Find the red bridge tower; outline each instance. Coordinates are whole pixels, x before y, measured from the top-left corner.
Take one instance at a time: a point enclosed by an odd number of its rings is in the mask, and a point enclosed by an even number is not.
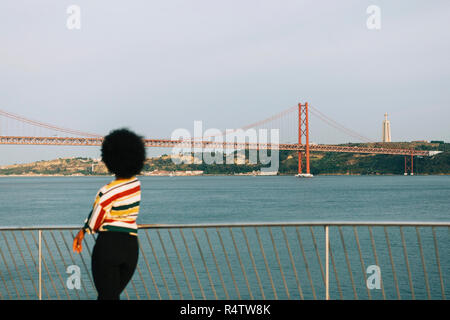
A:
[[[298,105],[298,144],[303,146],[303,135],[305,138],[305,155],[306,173],[302,173],[302,151],[298,151],[298,177],[312,177],[310,170],[310,163],[309,128],[309,121],[308,102],[302,105],[300,102]]]

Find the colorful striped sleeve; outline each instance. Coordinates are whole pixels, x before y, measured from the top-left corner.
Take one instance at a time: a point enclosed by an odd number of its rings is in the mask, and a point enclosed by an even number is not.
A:
[[[100,226],[103,219],[105,215],[105,211],[101,203],[103,192],[104,186],[97,194],[94,202],[93,207],[89,214],[87,220],[86,218],[84,226],[83,228],[85,232],[90,234],[93,233],[97,232],[99,226]]]

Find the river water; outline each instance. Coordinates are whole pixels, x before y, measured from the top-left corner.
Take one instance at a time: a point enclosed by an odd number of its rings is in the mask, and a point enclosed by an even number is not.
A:
[[[198,176],[196,177],[140,177],[142,184],[142,203],[138,223],[192,223],[225,222],[308,221],[340,220],[359,221],[385,220],[390,221],[422,221],[427,220],[446,221],[450,220],[450,176],[319,176],[312,179],[300,179],[288,176]],[[0,182],[0,225],[8,226],[63,225],[80,225],[90,211],[94,197],[99,188],[110,181],[112,177],[1,177]]]
[[[318,176],[311,179],[301,179],[289,176],[197,176],[193,177],[140,177],[142,184],[142,200],[138,223],[145,224],[237,223],[242,222],[374,221],[450,221],[450,176]],[[138,270],[121,298],[134,299],[149,297],[153,299],[208,298],[324,299],[325,241],[324,227],[299,227],[192,229],[148,229],[138,230],[141,247]],[[450,297],[450,232],[448,227],[404,227],[342,228],[332,227],[330,231],[330,294],[332,299],[353,299],[442,298],[442,294]],[[63,226],[81,226],[90,210],[98,188],[111,181],[112,177],[0,177],[0,227]],[[90,256],[96,237],[87,237],[82,255],[71,254],[71,244],[75,230],[55,230],[43,231],[43,299],[95,299],[95,289],[90,273]],[[0,231],[0,299],[37,298],[37,231]],[[69,288],[66,282],[68,265],[80,266],[82,286],[79,290]],[[367,278],[373,274],[369,266],[379,266],[382,289],[367,286]]]

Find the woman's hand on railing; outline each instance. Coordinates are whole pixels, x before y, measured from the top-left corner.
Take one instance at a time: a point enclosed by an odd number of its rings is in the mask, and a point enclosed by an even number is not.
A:
[[[82,242],[84,237],[85,231],[82,229],[81,229],[76,236],[73,242],[73,251],[77,253],[81,253],[82,249]]]

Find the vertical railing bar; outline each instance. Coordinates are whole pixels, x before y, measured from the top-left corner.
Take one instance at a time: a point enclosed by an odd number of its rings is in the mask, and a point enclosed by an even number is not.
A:
[[[92,287],[94,288],[94,289],[96,293],[96,288],[88,268],[86,264],[85,260],[83,256],[83,254],[81,254],[79,255],[84,267],[84,268],[87,272],[88,277],[90,281]],[[84,238],[84,244],[85,244],[88,251],[90,251],[88,245],[87,247],[87,242]],[[75,237],[72,231],[70,233],[73,241]]]
[[[39,275],[39,300],[42,300],[42,230],[39,230],[38,233],[38,237],[39,241],[38,246],[38,261],[39,265],[38,269]],[[48,297],[50,300],[50,296],[47,291]],[[35,241],[34,236],[32,232],[32,236]]]
[[[290,299],[290,295],[289,291],[284,274],[281,263],[276,245],[274,239],[272,232],[271,227],[268,227],[269,232],[273,246],[276,257],[280,270],[285,289],[288,299]]]
[[[255,230],[260,248],[261,252],[262,253],[265,265],[270,281],[274,295],[275,300],[279,299],[278,298],[277,294],[273,280],[267,260],[263,246],[258,229],[259,228],[255,227]]]
[[[125,295],[127,300],[130,300],[130,298],[126,288],[125,288],[123,292],[124,292]]]
[[[335,262],[331,245],[331,243],[330,242],[329,250],[329,254],[331,262],[333,269],[333,270],[336,280],[337,285],[340,298],[342,300],[344,299],[342,290],[338,276],[337,269],[335,263]]]
[[[301,250],[303,258],[305,265],[306,272],[310,283],[313,295],[313,299],[316,300],[317,300],[317,298],[314,286],[310,272],[309,267],[309,266],[304,248],[303,244],[298,227],[296,227],[296,230],[297,236]]]
[[[74,266],[75,264],[76,266],[75,260],[73,256],[70,248],[67,243],[64,235],[62,231],[62,230],[59,231],[61,238],[63,241],[67,251],[69,254],[71,260]],[[87,297],[89,298],[89,294],[84,283],[85,282],[80,280],[81,284]],[[87,269],[86,271],[88,271]]]
[[[3,295],[0,290],[0,301],[1,301],[5,300],[3,299]],[[0,277],[3,277],[1,273],[1,270],[0,273]]]
[[[176,253],[178,261],[182,269],[189,291],[192,297],[192,299],[195,299],[195,297],[191,287],[190,282],[188,278],[180,255],[175,242],[170,228],[168,231],[171,241]]]
[[[38,294],[39,292],[38,299],[42,301],[42,286],[43,286],[49,300],[51,299],[50,295],[47,289],[46,288],[45,283],[42,282],[42,252],[41,247],[42,249],[41,242],[41,235],[42,231],[38,229],[38,242],[36,242],[36,239],[33,232],[31,232],[31,233],[34,243],[38,249],[37,264],[36,263],[30,249],[30,253],[32,257],[34,263],[38,270]]]
[[[2,280],[6,290],[8,294],[10,300],[12,300],[12,297],[5,280],[1,271],[0,269],[0,276]]]
[[[168,254],[160,233],[159,229],[155,229],[157,234],[161,245],[166,259],[168,263],[169,268],[173,277],[174,281],[180,296],[180,299],[183,299],[183,295],[178,282],[175,274],[173,270],[172,265],[169,258]]]
[[[25,241],[26,246],[29,253],[33,262],[34,266],[38,272],[38,288],[40,283],[39,280],[39,268],[38,263],[40,262],[37,263],[32,252],[27,239],[23,230],[21,231],[22,235]],[[48,298],[49,296],[49,295],[45,285],[45,283],[43,283],[43,288],[47,295]],[[38,300],[39,298],[39,293],[40,291],[38,289]],[[31,233],[33,232],[32,230]]]
[[[19,292],[15,283],[14,278],[9,268],[6,260],[4,256],[3,251],[0,245],[0,254],[2,257],[2,259],[6,267],[6,269],[10,277],[12,283],[15,289],[18,299],[21,299]],[[1,232],[2,234],[4,233],[2,232]]]
[[[283,234],[287,248],[290,259],[291,264],[293,269],[296,280],[297,285],[299,292],[299,293],[301,300],[304,300],[304,298],[301,286],[296,268],[292,253],[287,236],[286,232],[284,227],[280,228],[282,229]]]
[[[251,290],[247,276],[240,256],[238,248],[236,244],[234,236],[231,228],[228,228],[232,239],[236,254],[237,254],[238,260],[240,264],[241,270],[244,276],[246,283],[250,296],[251,300],[254,300],[253,294]]]
[[[325,226],[325,300],[330,300],[329,289],[329,253],[330,249],[329,244],[329,227],[327,226]]]
[[[139,264],[137,264],[136,269],[138,271],[139,277],[144,287],[145,292],[147,296],[147,299],[150,300],[151,300],[151,296],[146,284],[146,282],[143,277],[142,275],[141,268],[140,269]]]
[[[205,299],[206,301],[206,297],[200,280],[194,263],[192,256],[190,252],[189,247],[183,233],[182,229],[180,227],[179,231],[183,241],[191,263],[195,275],[204,301]]]
[[[238,298],[239,299],[241,299],[240,293],[238,288],[236,280],[234,276],[233,270],[232,270],[228,255],[224,245],[222,237],[218,228],[216,226],[216,232],[219,238],[224,254],[228,267],[231,276],[233,281]]]
[[[36,245],[38,246],[39,254],[40,270],[41,270],[40,274],[41,274],[40,280],[41,278],[41,283],[45,283],[44,282],[42,278],[42,263],[49,277],[52,286],[58,299],[60,299],[59,293],[51,276],[50,271],[43,255],[43,247],[42,243],[43,235],[43,230],[39,230],[38,234],[39,240],[39,244],[36,244],[36,241],[33,234],[32,235]],[[48,298],[51,299],[51,297],[49,294]]]
[[[399,228],[401,236],[403,251],[408,274],[409,284],[411,291],[412,300],[415,300],[414,286],[413,285],[412,278],[407,251],[406,244],[403,231],[403,229],[400,225],[400,228]]]
[[[54,235],[53,230],[49,230],[50,234],[55,245],[60,256],[62,261],[65,268],[67,267],[67,265],[61,251]]]
[[[22,251],[22,249],[18,241],[14,231],[13,230],[12,234],[18,250],[20,254],[25,267],[29,276],[34,289],[37,296],[38,296],[38,292],[34,281],[31,273],[29,269],[23,254]]]
[[[38,250],[39,276],[40,274],[39,280],[40,288],[39,292],[42,292],[41,287],[42,284],[46,289],[45,284],[45,283],[42,279],[42,262],[48,275],[52,286],[59,300],[59,296],[56,288],[52,278],[46,262],[45,259],[42,254],[42,238],[43,230],[38,230],[38,239],[37,241],[33,233],[31,233],[33,239],[36,246]],[[49,300],[51,300],[52,299],[48,291],[46,291]],[[42,295],[39,296],[42,298]]]
[[[369,289],[366,283],[367,283],[367,278],[364,260],[363,259],[359,238],[356,227],[354,226],[353,225],[353,229],[356,242],[359,255],[360,259],[361,268],[364,279],[364,283],[366,288],[369,300],[372,300],[371,294]]]
[[[398,282],[395,269],[390,243],[388,234],[387,229],[388,228],[384,227],[384,231],[387,244],[388,250],[389,255],[392,268],[394,281],[396,288],[397,295],[399,300],[401,300],[401,299]]]
[[[198,248],[203,264],[213,292],[215,299],[218,300],[217,291],[216,293],[215,287],[213,282],[204,256],[199,242],[195,231],[193,227],[191,230]]]
[[[443,300],[446,300],[444,285],[443,278],[441,270],[440,260],[439,256],[437,240],[435,231],[435,227],[432,227],[432,231],[435,249],[435,252],[438,269],[440,280],[441,292]]]
[[[25,295],[29,300],[29,296],[22,278],[20,271],[19,271],[14,257],[10,247],[9,244],[9,243],[3,231],[2,234],[2,235],[4,239],[7,249],[9,253],[15,269],[19,278],[19,280],[25,293]]]
[[[132,286],[132,288],[133,288],[136,295],[137,300],[140,300],[140,296],[135,285],[133,278],[131,278],[130,282]],[[130,299],[129,296],[128,299]]]
[[[419,246],[420,255],[424,273],[425,284],[427,292],[428,299],[430,300],[431,298],[431,294],[429,285],[428,276],[426,269],[426,265],[424,257],[423,249],[421,239],[419,228],[416,225],[415,230],[416,228],[416,233]]]
[[[56,263],[54,259],[45,237],[42,233],[42,239],[49,255],[57,274],[64,289],[69,300],[70,300],[70,296],[65,285],[61,275],[59,271]],[[60,299],[59,294],[56,295],[58,295],[58,299]],[[51,278],[51,275],[50,276]]]
[[[54,235],[53,230],[49,230],[51,236],[59,254],[63,263],[65,271],[66,269],[67,271],[67,265],[61,251]],[[79,300],[80,298],[78,291],[79,290],[75,290],[77,296]]]
[[[242,232],[245,240],[251,261],[260,290],[262,295],[262,299],[264,300],[266,299],[265,295],[259,274],[257,270],[254,258],[251,250],[247,236],[244,227],[241,227]]]
[[[60,256],[64,266],[64,269],[67,270],[67,265],[57,242],[54,235],[53,230],[49,230],[51,236],[59,254],[59,256]],[[80,298],[80,297],[78,293],[78,290],[75,290],[75,292],[78,297],[79,300]],[[62,280],[64,288],[66,288],[66,286],[64,286],[64,282]],[[68,291],[67,294],[69,295]],[[56,269],[56,266],[55,267]]]
[[[355,286],[354,280],[350,263],[347,250],[346,248],[345,241],[342,230],[341,226],[338,226],[338,230],[340,235],[341,242],[343,247],[345,257],[347,266],[349,273],[351,281],[352,287],[354,294],[355,300],[358,300],[358,298]]]
[[[157,285],[152,272],[148,261],[144,251],[141,244],[141,241],[138,241],[139,247],[144,259],[144,261],[146,265],[152,280],[154,286],[158,296],[159,300],[161,300],[162,299]]]
[[[222,274],[213,249],[208,233],[206,228],[203,229],[203,230],[205,234],[210,250],[217,269],[222,286],[223,287],[226,298],[228,300],[230,299],[229,296]]]
[[[21,248],[19,243],[15,234],[15,232],[12,232],[12,234],[19,252],[20,252],[21,257],[27,271],[31,281],[36,294],[38,297],[38,292],[34,281],[31,273],[29,269],[23,254],[22,252],[22,248]]]
[[[324,285],[325,285],[325,276],[323,268],[322,263],[319,252],[314,233],[313,229],[311,226],[309,227],[313,242],[313,243],[315,250],[316,254],[319,264],[322,277]]]
[[[165,287],[169,296],[170,300],[172,300],[172,296],[171,294],[168,286],[163,273],[158,259],[151,240],[149,237],[147,230],[145,230],[146,237],[150,246],[154,257],[158,267],[160,273]]]
[[[378,254],[377,256],[375,241],[373,235],[372,228],[370,225],[368,228],[371,241],[372,249],[374,254],[375,262],[377,266],[380,266],[378,259]],[[382,292],[383,299],[386,300],[386,297],[384,287],[383,278],[381,275],[380,279],[380,283]]]

